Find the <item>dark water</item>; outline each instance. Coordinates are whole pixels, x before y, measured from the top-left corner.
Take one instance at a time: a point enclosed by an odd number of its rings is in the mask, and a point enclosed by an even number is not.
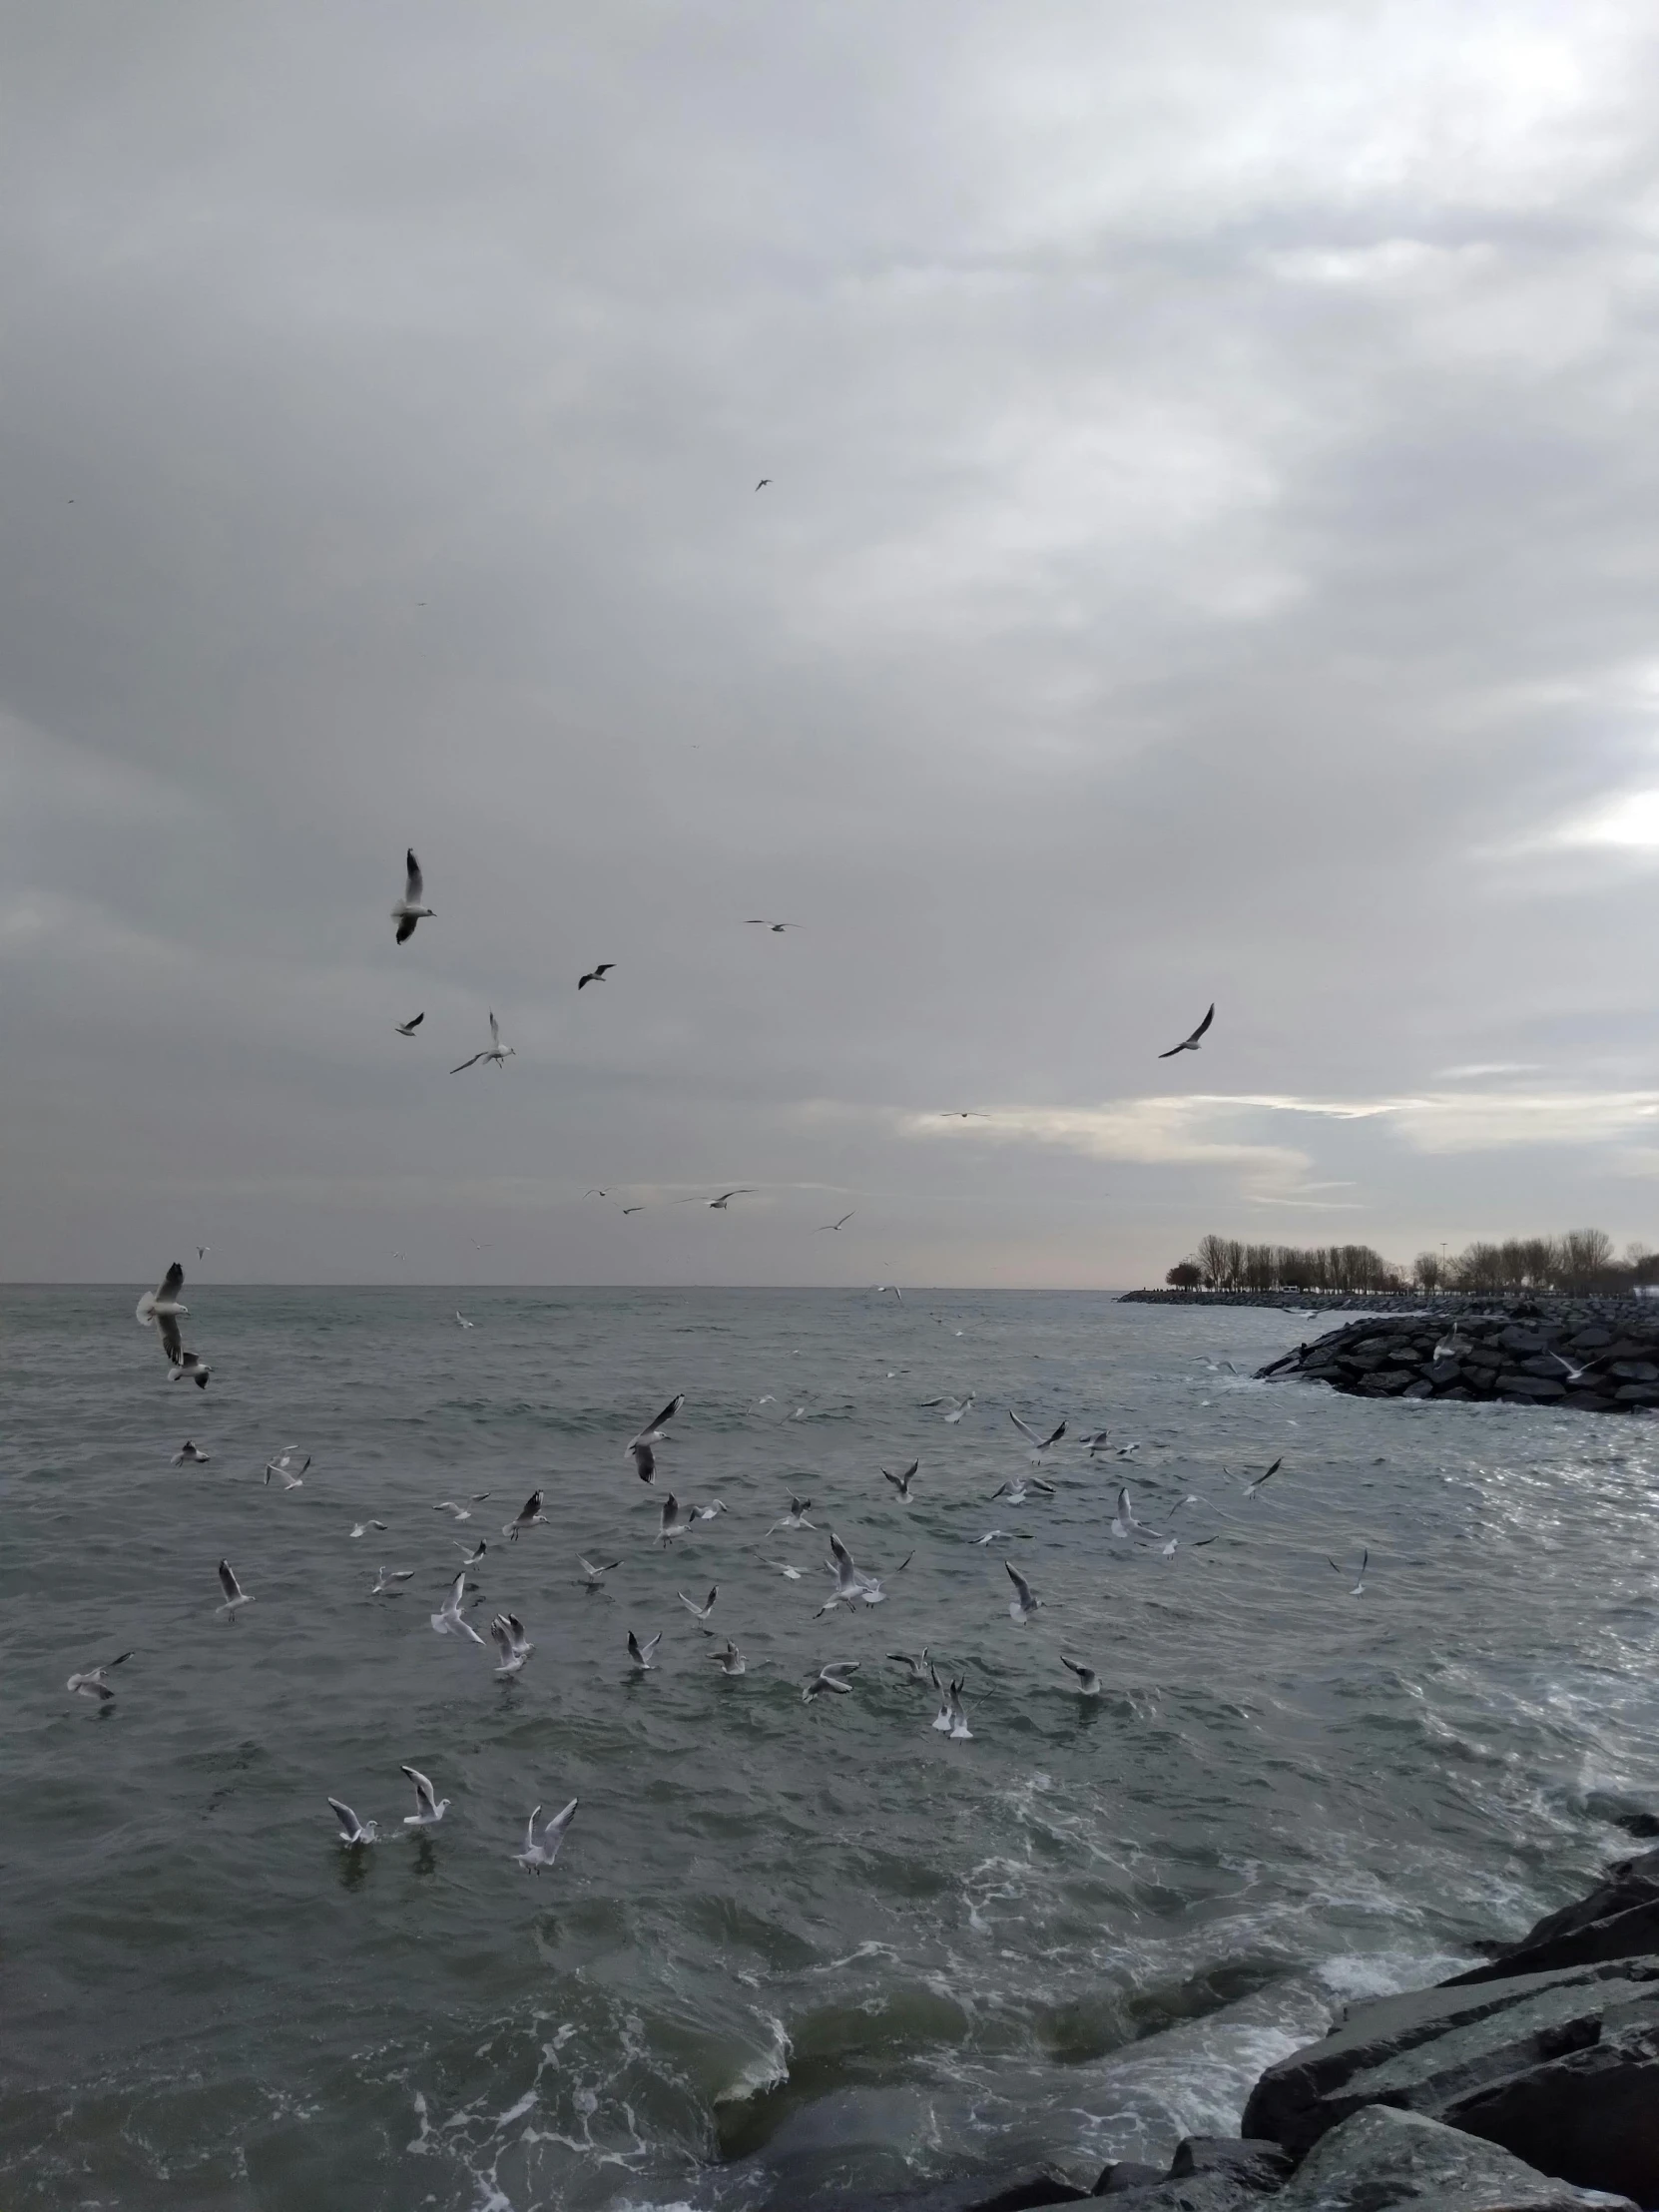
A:
[[[1036,2150],[1092,2161],[1165,2152],[1183,2130],[1233,2126],[1253,2075],[1351,1997],[1444,1972],[1473,1936],[1518,1931],[1624,1844],[1610,1814],[1659,1795],[1653,1427],[1531,1408],[1369,1403],[1212,1373],[1208,1356],[1251,1367],[1307,1333],[1294,1315],[1123,1307],[1093,1296],[779,1293],[462,1293],[466,1334],[442,1293],[237,1291],[193,1288],[191,1337],[216,1361],[209,1392],[173,1384],[127,1294],[2,1293],[5,1708],[3,2189],[6,2206],[233,2207],[753,2207],[843,2175],[871,2185]],[[1047,1469],[1058,1495],[1011,1508],[987,1493],[1028,1464],[1005,1407],[1144,1440],[1132,1490],[1145,1519],[1196,1490],[1174,1561],[1109,1533],[1118,1465],[1063,1446]],[[427,1621],[460,1557],[434,1500],[476,1490],[488,1601],[521,1613],[538,1648],[516,1683]],[[730,1510],[666,1553],[653,1548],[657,1504],[622,1454],[632,1429],[677,1387],[689,1395],[659,1478]],[[880,1658],[925,1643],[966,1674],[971,1743],[933,1732],[934,1698]],[[815,1621],[828,1525],[889,1581],[886,1603]],[[557,1869],[530,1880],[512,1862],[530,1806],[582,1802]],[[713,1583],[751,1671],[728,1682],[675,1593]],[[405,1838],[407,1760],[454,1801],[434,1835]],[[110,1709],[64,1694],[67,1674],[132,1645]],[[335,1843],[326,1794],[381,1822],[384,1841],[351,1859]],[[859,1659],[853,1695],[803,1705],[802,1681],[830,1656]],[[264,1485],[263,1462],[287,1443],[315,1455],[301,1490]],[[812,1493],[821,1534],[765,1535],[793,1487]],[[555,1520],[508,1547],[499,1527],[539,1483]],[[258,1599],[234,1624],[215,1617],[222,1553]],[[1047,1602],[1028,1627],[1008,1620],[1007,1554]],[[664,1631],[660,1672],[629,1679],[627,1628]],[[1284,1472],[1250,1503],[1221,1471],[1283,1455]],[[1108,1687],[1092,1708],[1075,1696],[1058,1652],[1092,1658]],[[599,1595],[576,1586],[581,1551],[624,1561]],[[898,1503],[876,1470],[920,1455],[913,1505]],[[978,1404],[954,1427],[917,1401],[973,1388]],[[379,1563],[416,1570],[404,1597],[368,1596]],[[1371,1548],[1363,1598],[1329,1567]],[[214,1452],[204,1469],[168,1464],[186,1432]]]

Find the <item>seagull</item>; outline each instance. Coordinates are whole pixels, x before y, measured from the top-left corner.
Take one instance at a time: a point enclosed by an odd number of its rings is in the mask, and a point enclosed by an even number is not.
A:
[[[891,1652],[885,1655],[888,1660],[906,1670],[914,1680],[927,1681],[931,1678],[931,1672],[928,1648],[924,1646],[918,1658],[905,1653]]]
[[[1201,1041],[1213,1022],[1215,1011],[1214,1002],[1195,1030],[1178,1045],[1158,1055],[1159,1059],[1166,1059],[1187,1051],[1198,1051],[1201,1046]]]
[[[1101,1694],[1101,1682],[1098,1673],[1091,1667],[1061,1654],[1061,1663],[1076,1677],[1079,1694],[1085,1698],[1095,1698]]]
[[[1246,1499],[1252,1498],[1277,1472],[1283,1464],[1282,1456],[1272,1463],[1263,1474],[1245,1486],[1244,1495]]]
[[[964,1678],[951,1681],[945,1694],[945,1702],[934,1724],[953,1741],[971,1741],[971,1734],[961,1700],[961,1694],[964,1684]]]
[[[579,1555],[579,1562],[584,1572],[584,1581],[589,1589],[601,1587],[604,1575],[612,1571],[622,1563],[618,1561],[596,1564],[583,1555]]]
[[[285,1447],[279,1458],[266,1464],[265,1473],[266,1486],[270,1486],[273,1473],[280,1476],[285,1488],[290,1490],[303,1485],[303,1474],[311,1462],[311,1456],[307,1454],[298,1471],[290,1471],[292,1452],[296,1447]]]
[[[667,1430],[669,1425],[677,1416],[685,1401],[685,1392],[677,1392],[665,1407],[634,1436],[628,1448],[631,1452],[636,1444],[649,1445],[667,1440]]]
[[[1587,1371],[1587,1363],[1582,1363],[1576,1366],[1559,1353],[1551,1352],[1547,1356],[1553,1359],[1562,1367],[1565,1380],[1568,1383],[1575,1383],[1581,1380]]]
[[[661,1508],[659,1534],[657,1540],[659,1545],[665,1544],[675,1536],[685,1533],[691,1525],[691,1518],[681,1513],[676,1497],[671,1491],[664,1500]]]
[[[153,1325],[168,1317],[176,1319],[188,1315],[189,1309],[178,1296],[184,1285],[184,1271],[181,1263],[174,1262],[155,1291],[144,1294],[139,1300],[135,1311],[137,1321],[142,1325]]]
[[[1015,1532],[1005,1531],[998,1528],[994,1528],[976,1541],[979,1546],[983,1547],[998,1541],[1014,1540]]]
[[[394,1586],[408,1582],[412,1577],[412,1570],[394,1570],[389,1572],[383,1565],[377,1571],[377,1579],[369,1594],[374,1597],[383,1594],[403,1594]]]
[[[710,1654],[711,1658],[722,1667],[723,1672],[729,1677],[742,1676],[747,1670],[747,1664],[738,1646],[729,1638],[724,1649]]]
[[[395,940],[400,945],[411,936],[419,919],[433,915],[433,910],[419,902],[424,897],[423,875],[411,846],[406,853],[406,883],[403,897],[390,911],[397,924]]]
[[[608,960],[596,964],[595,968],[580,977],[578,985],[579,991],[590,983],[602,982],[616,963]]]
[[[499,1026],[492,1009],[487,1012],[491,1037],[491,1047],[476,1053],[467,1060],[456,1065],[450,1072],[460,1072],[480,1062],[493,1063],[500,1069],[504,1069],[505,1057],[516,1056],[515,1048],[501,1048],[499,1044]]]
[[[1121,1460],[1126,1460],[1132,1457],[1141,1447],[1141,1440],[1135,1440],[1126,1443],[1118,1448],[1114,1456]]]
[[[837,1220],[829,1224],[821,1225],[811,1233],[838,1232],[844,1225],[848,1221],[854,1217],[855,1210],[850,1210]]]
[[[441,1822],[450,1802],[448,1798],[436,1800],[432,1784],[423,1774],[407,1765],[402,1765],[401,1770],[414,1785],[416,1797],[416,1813],[404,1817],[403,1826],[410,1828],[434,1826]]]
[[[1364,1551],[1353,1588],[1349,1594],[1356,1596],[1363,1594],[1365,1586],[1364,1578],[1369,1562],[1369,1548]],[[1340,1566],[1337,1561],[1328,1557],[1328,1562],[1336,1573],[1346,1577],[1347,1570]]]
[[[475,1328],[476,1324],[463,1316],[457,1309],[454,1314],[455,1322],[464,1330],[471,1330]]]
[[[766,927],[774,933],[782,933],[788,930],[802,925],[789,921],[774,921],[761,917],[749,917],[745,925]]]
[[[1010,1506],[1019,1506],[1026,1502],[1029,1490],[1034,1488],[1050,1496],[1056,1494],[1054,1485],[1033,1476],[1018,1476],[1004,1482],[990,1497],[989,1502],[1005,1496]]]
[[[1064,1419],[1047,1436],[1041,1436],[1009,1408],[1009,1418],[1033,1446],[1033,1463],[1039,1462],[1041,1455],[1051,1449],[1066,1434],[1067,1424]]]
[[[770,477],[763,477],[757,484],[755,488],[756,492],[771,485],[773,481]]]
[[[852,1555],[832,1529],[829,1536],[831,1558],[828,1563],[836,1576],[836,1589],[825,1606],[819,1609],[821,1614],[843,1602],[850,1604],[860,1597],[867,1605],[883,1601],[883,1595],[878,1578],[862,1573],[856,1568]]]
[[[621,1211],[624,1217],[634,1214],[645,1209],[645,1204],[643,1202],[623,1207]]]
[[[910,1499],[910,1484],[919,1467],[919,1460],[914,1460],[897,1475],[882,1467],[880,1471],[884,1478],[893,1485],[901,1501],[908,1503]]]
[[[714,1585],[711,1589],[705,1602],[700,1606],[683,1592],[677,1592],[681,1601],[698,1621],[702,1622],[707,1620],[718,1598],[720,1586]]]
[[[708,1522],[728,1510],[724,1502],[717,1498],[704,1505],[691,1507],[691,1518],[696,1521]]]
[[[350,1537],[354,1539],[362,1537],[370,1526],[380,1532],[386,1532],[388,1524],[376,1519],[366,1523],[360,1522],[354,1523],[350,1531]]]
[[[985,1114],[972,1110],[946,1110],[941,1113],[939,1118],[952,1118],[969,1119],[976,1118],[987,1119],[992,1118]]]
[[[470,1567],[482,1560],[487,1551],[487,1542],[480,1536],[474,1549],[469,1554],[464,1541],[451,1539],[463,1553],[463,1566]]]
[[[481,1648],[483,1640],[463,1617],[462,1610],[466,1578],[464,1569],[456,1576],[449,1595],[440,1610],[428,1618],[435,1633],[464,1635]]]
[[[890,1292],[901,1306],[903,1301],[901,1289],[895,1285],[879,1284],[873,1287],[876,1295],[880,1295]]]
[[[1015,1593],[1008,1607],[1010,1618],[1021,1625],[1030,1618],[1043,1602],[1035,1595],[1026,1579],[1012,1566],[1011,1562],[1004,1561],[1005,1569],[1013,1584]]]
[[[1172,1536],[1160,1549],[1160,1556],[1166,1560],[1172,1560],[1178,1551],[1180,1539]],[[1194,1540],[1189,1548],[1202,1548],[1215,1542],[1217,1538],[1214,1535]]]
[[[1121,1486],[1118,1493],[1116,1509],[1111,1526],[1111,1533],[1122,1541],[1136,1534],[1149,1535],[1150,1531],[1134,1514],[1130,1494],[1126,1486]]]
[[[1454,1320],[1448,1333],[1435,1344],[1432,1356],[1435,1361],[1459,1357],[1461,1353],[1469,1348],[1469,1340],[1460,1337]]]
[[[183,1464],[195,1464],[208,1463],[211,1457],[211,1453],[198,1447],[192,1440],[187,1438],[172,1462],[176,1466]]]
[[[495,1617],[491,1624],[491,1635],[502,1660],[495,1670],[497,1677],[512,1677],[520,1671],[534,1648],[517,1616],[507,1613]]]
[[[757,1187],[737,1187],[723,1193],[717,1197],[706,1201],[696,1200],[681,1201],[678,1203],[703,1203],[711,1210],[727,1210],[731,1199],[740,1195],[753,1195]]]
[[[408,1021],[393,1025],[397,1033],[406,1037],[412,1036],[424,1019],[424,1011],[420,1011]]]
[[[187,1379],[195,1382],[199,1387],[206,1388],[212,1370],[195,1352],[185,1350],[181,1347],[176,1323],[164,1319],[161,1324],[163,1339],[173,1370],[171,1380],[176,1382]]]
[[[449,1511],[457,1521],[464,1521],[471,1518],[470,1506],[461,1504],[452,1500],[444,1500],[433,1505],[431,1509]],[[491,1493],[472,1493],[471,1503],[486,1501]]]
[[[858,1670],[858,1661],[837,1660],[826,1664],[804,1688],[803,1702],[811,1702],[824,1693],[850,1694],[851,1684],[840,1677]]]
[[[974,1404],[974,1393],[970,1392],[962,1399],[942,1397],[922,1402],[925,1410],[947,1405],[952,1409],[943,1413],[942,1417],[946,1424],[958,1424]]]
[[[326,1801],[338,1821],[340,1830],[339,1841],[342,1847],[348,1850],[374,1844],[377,1840],[377,1824],[372,1820],[364,1824],[350,1807],[329,1796]]]
[[[549,1818],[538,1841],[536,1834],[536,1822],[541,1810],[539,1805],[533,1810],[528,1822],[524,1849],[514,1857],[516,1862],[528,1873],[539,1874],[542,1868],[554,1864],[565,1835],[580,1802],[574,1797],[560,1812]]]
[[[768,1535],[783,1530],[812,1529],[817,1526],[806,1517],[813,1502],[812,1498],[802,1499],[792,1494],[789,1512],[769,1528]]]
[[[642,1648],[634,1632],[630,1630],[626,1641],[632,1663],[638,1671],[653,1671],[654,1663],[653,1655],[661,1641],[662,1631],[653,1635]]]
[[[211,1247],[204,1245],[200,1245],[196,1248],[198,1255],[199,1261],[205,1259],[211,1251]]]
[[[66,1688],[69,1693],[91,1698],[102,1704],[112,1701],[116,1694],[105,1682],[106,1673],[132,1657],[133,1653],[128,1651],[109,1661],[92,1668],[74,1673],[67,1679]]]
[[[222,1558],[217,1569],[220,1583],[225,1595],[225,1602],[216,1610],[230,1617],[244,1605],[255,1601],[253,1597],[243,1591],[233,1570],[227,1560]]]
[[[768,1559],[764,1563],[774,1568],[792,1581],[802,1580],[802,1571],[789,1562],[776,1559]]]
[[[512,1521],[503,1525],[503,1532],[511,1542],[516,1542],[520,1534],[527,1528],[544,1523],[546,1517],[542,1511],[543,1493],[538,1487],[532,1494]]]

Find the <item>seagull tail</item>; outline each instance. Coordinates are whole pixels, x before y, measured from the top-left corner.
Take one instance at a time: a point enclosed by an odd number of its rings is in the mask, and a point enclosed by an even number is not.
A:
[[[139,1324],[153,1324],[156,1301],[155,1294],[147,1291],[138,1302],[134,1316]]]

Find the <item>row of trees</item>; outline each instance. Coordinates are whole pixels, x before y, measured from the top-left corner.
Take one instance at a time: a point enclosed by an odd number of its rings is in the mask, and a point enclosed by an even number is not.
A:
[[[1407,1270],[1388,1262],[1368,1245],[1348,1245],[1303,1249],[1206,1235],[1193,1255],[1168,1271],[1165,1282],[1176,1288],[1255,1292],[1281,1290],[1314,1293],[1402,1293],[1414,1286],[1428,1295],[1443,1290],[1485,1294],[1536,1291],[1615,1293],[1659,1283],[1659,1257],[1637,1244],[1629,1245],[1622,1261],[1616,1258],[1612,1239],[1603,1231],[1585,1228],[1557,1236],[1472,1243],[1456,1256],[1424,1251]]]

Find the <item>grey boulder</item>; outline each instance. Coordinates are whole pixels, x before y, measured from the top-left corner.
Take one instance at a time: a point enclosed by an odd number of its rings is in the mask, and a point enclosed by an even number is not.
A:
[[[1539,1921],[1521,1939],[1496,1951],[1488,1963],[1454,1978],[1444,1986],[1458,1986],[1596,1961],[1659,1953],[1659,1850],[1612,1865],[1601,1883],[1587,1898]]]
[[[1274,2202],[1275,2212],[1392,2212],[1414,2207],[1416,2212],[1586,2212],[1590,2206],[1634,2212],[1629,2199],[1574,2187],[1541,2173],[1499,2147],[1422,2116],[1376,2105],[1353,2115],[1326,2135]]]

